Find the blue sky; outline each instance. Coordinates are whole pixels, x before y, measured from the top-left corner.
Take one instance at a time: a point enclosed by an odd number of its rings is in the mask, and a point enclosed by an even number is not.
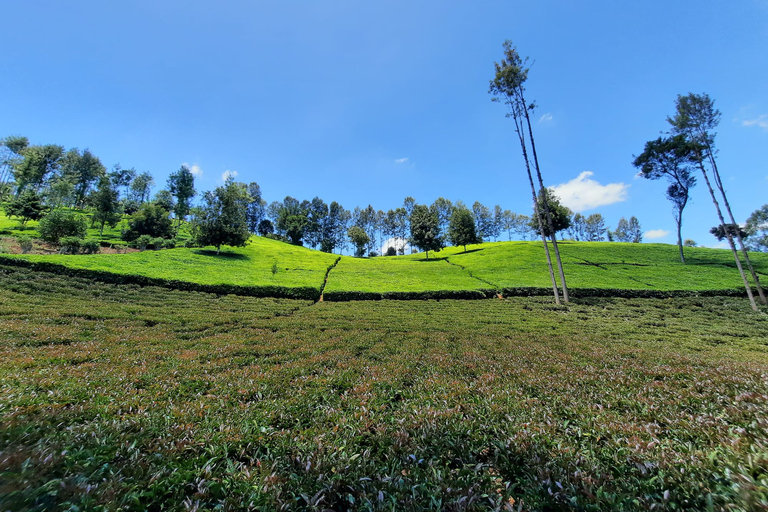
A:
[[[502,57],[502,42],[507,38],[533,60],[527,95],[537,102],[535,133],[545,183],[558,188],[576,210],[602,213],[613,228],[621,216],[637,215],[649,241],[674,242],[674,223],[663,183],[640,180],[630,162],[647,141],[664,131],[677,94],[708,92],[723,115],[718,131],[719,163],[738,221],[768,201],[768,1],[520,2],[398,1],[134,1],[130,2],[27,0],[1,4],[4,29],[0,33],[0,135],[27,135],[34,144],[52,143],[90,149],[109,167],[116,163],[152,173],[159,185],[183,163],[197,166],[199,192],[219,185],[226,170],[236,174],[237,181],[258,182],[268,202],[285,198],[336,200],[349,209],[370,204],[383,211],[401,205],[406,195],[426,204],[440,196],[530,214],[530,194],[511,123],[487,93],[494,62]],[[700,182],[684,217],[683,236],[712,247],[718,243],[707,231],[718,222],[706,189]],[[577,191],[586,201],[569,198]],[[649,235],[670,232],[652,240]]]

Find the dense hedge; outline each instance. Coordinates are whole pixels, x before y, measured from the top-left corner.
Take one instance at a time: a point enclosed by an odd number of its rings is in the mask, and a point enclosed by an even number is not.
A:
[[[33,262],[23,259],[0,255],[0,264],[28,268],[34,270],[69,276],[87,278],[114,284],[133,284],[141,286],[157,286],[186,291],[196,291],[223,295],[227,294],[260,297],[287,298],[318,301],[322,292],[323,301],[408,300],[432,300],[449,299],[476,300],[492,298],[498,296],[499,290],[486,289],[482,290],[445,290],[413,292],[383,292],[339,291],[321,292],[320,288],[306,287],[218,285],[211,285],[126,274],[120,274],[104,271],[71,268],[60,264],[48,262]],[[713,297],[718,296],[743,297],[747,295],[744,289],[697,290],[646,290],[583,288],[568,289],[572,298],[604,297],[627,298]],[[502,288],[501,293],[503,297],[524,296],[545,296],[553,294],[551,289],[539,287]]]
[[[498,292],[495,290],[437,290],[435,291],[409,292],[372,292],[350,291],[339,291],[325,292],[323,295],[323,301],[345,301],[368,300],[426,300],[457,299],[474,300],[491,298],[496,296]]]
[[[319,288],[305,287],[263,286],[209,285],[176,280],[171,280],[126,274],[120,274],[104,271],[71,268],[60,264],[45,262],[33,262],[19,258],[7,257],[0,255],[0,264],[28,268],[33,270],[68,276],[86,278],[113,284],[132,284],[140,286],[156,286],[185,291],[192,291],[225,295],[230,294],[257,297],[267,297],[309,300],[317,301],[320,296]]]

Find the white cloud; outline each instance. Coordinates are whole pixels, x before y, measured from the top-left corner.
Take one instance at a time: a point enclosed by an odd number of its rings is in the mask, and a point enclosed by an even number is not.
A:
[[[540,118],[538,122],[541,123],[548,122],[553,120],[553,115],[550,113],[544,113]]]
[[[656,230],[651,230],[644,232],[643,236],[647,239],[657,239],[662,238],[670,234],[670,231],[665,230],[661,229],[654,229]]]
[[[580,212],[598,207],[623,201],[627,199],[629,185],[624,183],[611,183],[603,186],[598,182],[588,178],[595,173],[589,171],[584,171],[576,178],[566,183],[562,183],[552,188],[557,196],[561,199],[562,203],[575,212]]]
[[[381,247],[381,253],[379,254],[385,255],[387,251],[390,247],[394,247],[398,252],[398,254],[403,253],[409,253],[411,248],[405,239],[401,238],[393,237],[395,238],[390,238],[384,241],[383,245]]]
[[[743,120],[742,125],[746,127],[756,126],[763,129],[768,131],[768,114],[763,114],[753,119]]]
[[[203,171],[201,167],[197,164],[190,164],[186,162],[185,161],[182,165],[187,167],[190,171],[195,177],[201,177],[203,173]]]
[[[238,171],[233,171],[227,170],[222,174],[221,178],[223,182],[230,178],[234,178],[238,176]]]
[[[403,158],[399,158],[394,160],[394,163],[400,165],[400,164],[404,164],[409,162],[409,158],[405,157]]]

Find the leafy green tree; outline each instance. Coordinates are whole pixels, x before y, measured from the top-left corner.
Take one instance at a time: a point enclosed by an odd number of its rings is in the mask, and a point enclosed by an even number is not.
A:
[[[278,212],[275,225],[279,233],[283,234],[288,237],[292,245],[303,245],[302,239],[304,238],[306,230],[309,224],[309,220],[308,201],[303,204],[298,202],[300,201],[288,195],[284,200]]]
[[[236,183],[231,177],[225,182],[224,186],[218,187],[213,191],[205,193],[199,214],[194,218],[192,225],[193,239],[201,246],[214,245],[219,255],[222,244],[237,247],[246,245],[250,236],[247,220],[247,207],[251,199],[244,184]]]
[[[522,59],[510,40],[503,42],[504,57],[499,63],[494,62],[495,72],[494,78],[490,82],[489,93],[493,95],[492,101],[503,102],[508,108],[507,116],[514,121],[515,131],[518,137],[531,189],[534,208],[534,216],[532,220],[539,228],[550,274],[555,302],[560,305],[559,292],[546,239],[549,232],[555,254],[562,287],[564,302],[569,302],[568,290],[555,234],[558,230],[546,203],[540,208],[531,170],[531,162],[528,151],[530,146],[540,190],[546,190],[543,180],[537,156],[530,117],[536,103],[528,103],[525,98],[525,83],[528,77],[527,59]],[[549,229],[543,229],[546,223]]]
[[[21,154],[22,150],[29,146],[29,141],[27,137],[19,136],[8,136],[0,140],[0,199],[2,199],[11,188],[11,179],[13,175],[12,171],[15,164],[23,158]]]
[[[40,220],[45,214],[47,209],[43,204],[41,196],[37,194],[34,190],[30,189],[13,198],[5,207],[5,212],[8,217],[18,217],[22,226],[25,226],[29,220]]]
[[[257,227],[257,231],[259,235],[264,236],[274,233],[274,227],[272,223],[269,219],[264,219],[259,222]]]
[[[157,192],[153,198],[152,202],[158,205],[162,208],[169,212],[173,211],[175,204],[173,196],[169,190],[162,189]]]
[[[247,185],[247,190],[251,198],[247,208],[247,214],[249,230],[253,233],[257,233],[260,223],[265,219],[266,209],[266,202],[262,197],[262,193],[259,185],[255,182],[252,182]]]
[[[696,184],[694,172],[697,159],[694,146],[683,134],[670,137],[660,137],[655,140],[646,142],[643,154],[634,158],[633,165],[640,169],[640,174],[643,178],[654,180],[664,177],[670,182],[665,196],[673,203],[673,212],[677,229],[678,246],[681,262],[685,263],[681,231],[683,211],[689,200],[690,189]]]
[[[57,209],[52,211],[42,218],[38,227],[38,232],[42,240],[56,244],[63,238],[75,237],[81,239],[85,238],[87,231],[87,227],[85,218],[72,211],[61,209]]]
[[[697,247],[698,245],[698,243],[691,239],[687,239],[683,241],[683,245],[686,247]]]
[[[750,237],[750,248],[755,251],[764,252],[768,252],[768,204],[766,204],[754,211],[749,217],[746,222],[746,230]]]
[[[443,244],[440,234],[438,216],[436,211],[424,205],[416,205],[414,207],[410,219],[410,225],[411,235],[409,240],[412,245],[426,252],[426,259],[429,260],[429,251],[432,250],[436,252],[442,248]]]
[[[129,229],[122,234],[122,238],[127,241],[132,242],[142,235],[147,235],[152,238],[172,238],[174,235],[172,224],[168,211],[158,204],[154,203],[144,203],[139,208],[128,220]]]
[[[472,207],[472,211],[476,225],[477,234],[479,242],[487,241],[491,235],[492,231],[492,215],[489,208],[483,205],[479,201],[475,201]]]
[[[442,197],[435,200],[431,207],[435,210],[438,216],[440,231],[444,233],[448,231],[454,207],[451,201]]]
[[[642,241],[642,231],[639,222],[635,216],[633,216],[628,220],[623,217],[619,220],[616,230],[609,233],[609,237],[611,241],[630,243],[638,243]]]
[[[118,190],[123,189],[122,198],[128,198],[130,194],[130,190],[131,184],[137,176],[137,172],[133,168],[127,169],[123,169],[119,164],[115,164],[112,170],[108,174],[109,177],[112,183]]]
[[[720,241],[724,240],[729,236],[733,238],[739,236],[745,240],[749,237],[749,233],[738,224],[727,224],[725,225],[719,225],[711,228],[709,232]]]
[[[137,175],[132,181],[130,185],[130,194],[129,199],[133,200],[140,204],[146,202],[150,197],[151,188],[155,185],[154,179],[149,172],[144,172]]]
[[[605,221],[602,215],[597,213],[588,216],[585,220],[585,241],[603,241],[607,232]]]
[[[80,207],[84,207],[87,196],[93,184],[106,174],[106,169],[99,159],[88,148],[81,152],[76,148],[72,148],[61,159],[60,164],[61,174],[63,178],[73,183],[75,188],[74,192],[75,206]]]
[[[370,240],[368,235],[363,228],[357,225],[352,225],[347,232],[347,236],[355,248],[355,257],[363,257],[365,254],[365,250]]]
[[[38,193],[45,180],[59,169],[64,150],[63,146],[53,145],[37,145],[35,146],[28,146],[20,150],[21,159],[14,160],[12,164],[12,168],[17,187],[17,195],[24,191],[30,185]]]
[[[197,193],[194,187],[194,176],[191,171],[186,165],[182,165],[178,171],[170,175],[167,181],[168,190],[175,199],[175,204],[173,205],[172,210],[176,217],[179,226],[189,213],[191,205],[191,200]]]
[[[90,195],[90,204],[95,209],[92,219],[92,226],[99,223],[100,229],[100,234],[103,234],[104,226],[108,225],[113,229],[121,219],[122,214],[118,191],[109,176],[103,175],[100,179],[97,189]]]
[[[478,237],[476,232],[474,219],[471,212],[465,208],[455,208],[449,222],[448,236],[454,246],[463,246],[465,253],[467,244],[473,244],[478,243]]]
[[[720,193],[731,224],[737,224],[732,212],[720,175],[715,157],[715,134],[714,130],[719,123],[721,114],[714,106],[714,101],[706,94],[689,93],[685,96],[677,95],[675,116],[666,119],[671,125],[673,135],[684,135],[693,145],[697,163],[707,186],[720,221],[720,225],[727,225],[709,177],[707,166],[713,175],[713,181]],[[743,269],[733,237],[726,229],[726,235],[751,305],[754,311],[758,311],[750,284]],[[736,238],[759,294],[760,300],[763,304],[768,304],[762,287],[749,257],[745,244],[737,231]]]
[[[323,219],[321,249],[324,252],[333,252],[336,247],[343,248],[346,242],[347,227],[351,217],[350,212],[337,202],[333,201],[329,206],[328,215]]]
[[[571,222],[571,213],[569,209],[560,203],[560,200],[555,193],[548,189],[541,188],[537,200],[537,204],[541,205],[545,205],[549,212],[552,220],[551,224],[554,228],[555,232],[559,232],[568,228]],[[534,210],[534,214],[531,218],[531,227],[537,231],[542,231],[546,237],[550,238],[555,234],[550,232],[550,223],[539,225],[539,217]]]

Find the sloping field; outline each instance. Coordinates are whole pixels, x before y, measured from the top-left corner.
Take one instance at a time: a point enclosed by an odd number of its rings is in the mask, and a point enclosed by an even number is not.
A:
[[[468,250],[452,247],[431,255],[429,262],[422,254],[364,259],[329,254],[254,236],[246,248],[225,250],[218,256],[212,250],[178,249],[127,254],[95,255],[16,255],[2,257],[35,264],[40,269],[56,271],[55,266],[62,266],[86,276],[90,272],[101,273],[91,277],[107,278],[111,275],[137,277],[123,281],[183,288],[188,284],[187,289],[266,296],[287,296],[317,299],[324,285],[325,300],[340,300],[386,298],[478,298],[506,294],[548,294],[551,287],[542,245],[537,242],[500,242],[468,246]],[[560,246],[569,287],[579,296],[628,291],[639,295],[672,292],[738,293],[743,287],[729,250],[686,248],[687,264],[680,263],[676,246],[663,244],[633,244],[594,242],[562,242]],[[764,281],[768,282],[768,254],[752,253],[752,258]]]
[[[138,276],[154,280],[159,284],[166,282],[183,282],[201,285],[230,287],[232,292],[238,292],[234,287],[280,291],[286,289],[304,290],[309,292],[308,297],[319,294],[327,270],[337,260],[338,256],[310,250],[261,237],[254,237],[245,248],[230,248],[218,254],[213,250],[179,248],[159,251],[147,251],[125,254],[91,255],[15,255],[14,258],[40,265],[38,268],[47,268],[45,264],[61,265],[69,269],[114,274],[121,276]]]
[[[466,510],[638,510],[762,510],[768,498],[768,316],[751,312],[745,298],[582,299],[566,307],[554,307],[548,298],[517,297],[482,301],[366,301],[334,303],[218,295],[130,285],[114,285],[0,265],[0,502],[3,510],[55,511],[90,510]]]

